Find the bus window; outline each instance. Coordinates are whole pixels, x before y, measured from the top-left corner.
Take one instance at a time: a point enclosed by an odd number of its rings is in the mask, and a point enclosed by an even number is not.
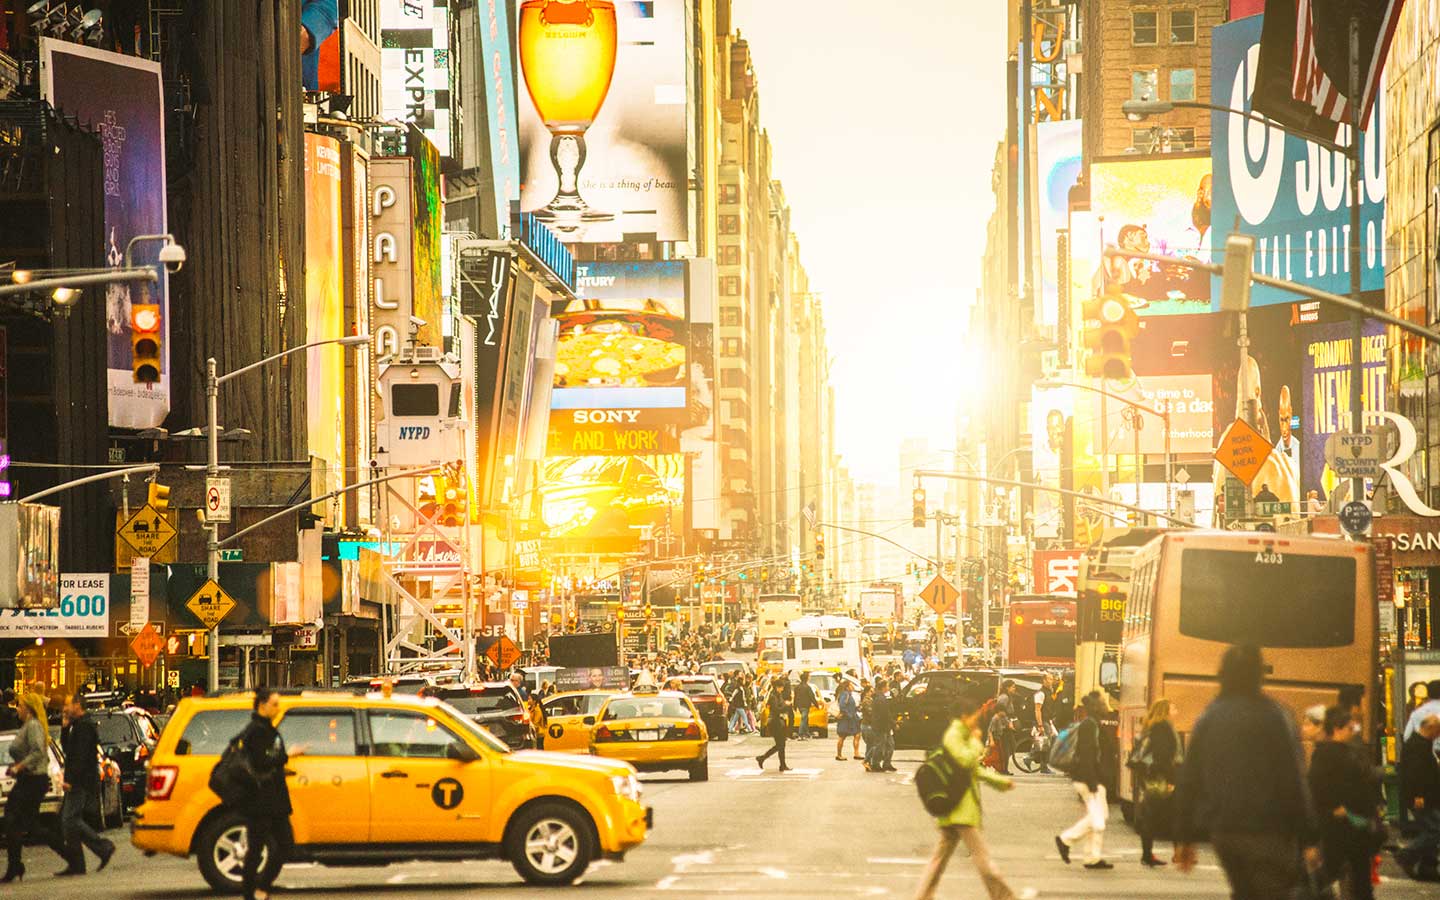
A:
[[[801,650],[818,650],[820,646],[820,642],[818,638],[814,637],[801,637]]]
[[[839,639],[822,639],[821,646],[824,649],[843,649],[844,645],[844,641]]]
[[[1316,648],[1349,646],[1354,643],[1356,562],[1353,557],[1288,554],[1282,551],[1224,550],[1186,548],[1181,555],[1179,631],[1186,636],[1224,643],[1252,642],[1269,648]]]
[[[787,658],[794,658],[796,655],[795,638],[787,638],[785,644],[786,647],[785,654]]]
[[[1076,637],[1074,631],[1065,632],[1043,631],[1036,630],[1035,635],[1035,655],[1039,657],[1056,657],[1073,658],[1075,654]]]

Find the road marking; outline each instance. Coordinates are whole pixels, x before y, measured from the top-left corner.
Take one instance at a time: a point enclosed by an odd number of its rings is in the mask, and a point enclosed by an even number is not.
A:
[[[771,867],[759,867],[756,871],[761,874],[773,879],[780,880],[784,880],[788,878],[787,873],[783,870]]]
[[[922,866],[928,864],[930,860],[925,858],[880,857],[867,858],[867,863],[879,865],[915,865]]]
[[[742,767],[731,769],[726,772],[727,777],[734,779],[745,779],[755,781],[774,781],[815,780],[824,770],[817,768],[804,768],[794,767],[786,773],[781,773],[776,770],[767,770],[756,767]]]

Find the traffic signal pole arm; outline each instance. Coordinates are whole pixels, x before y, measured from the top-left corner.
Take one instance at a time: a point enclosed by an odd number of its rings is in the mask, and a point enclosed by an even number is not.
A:
[[[377,478],[347,486],[318,497],[311,498],[291,506],[232,534],[222,540],[215,540],[215,546],[219,548],[231,543],[250,532],[290,514],[341,495],[398,478],[409,477],[446,468],[446,463],[428,466],[409,468]]]
[[[144,472],[157,472],[161,465],[154,463],[115,469],[65,482],[21,498],[16,502],[29,503],[40,499],[81,485]]]
[[[1000,479],[988,476],[936,470],[915,470],[914,478],[930,477],[979,482],[1046,492],[1079,499],[1089,503],[1118,508],[1166,520],[1172,526],[1195,528],[1194,524],[1172,515],[1151,510],[1079,491],[1052,487],[1014,480]]]
[[[827,522],[817,522],[815,528],[828,528],[853,533],[878,539],[886,542],[898,548],[915,557],[933,565],[939,572],[940,562],[918,553],[890,538],[877,533]],[[990,480],[980,476],[962,476],[957,473],[956,477],[970,478],[974,480]],[[914,473],[917,477],[927,473],[918,470]]]

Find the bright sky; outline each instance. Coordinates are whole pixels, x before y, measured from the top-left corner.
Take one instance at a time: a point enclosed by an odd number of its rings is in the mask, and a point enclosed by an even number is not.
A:
[[[761,122],[774,146],[774,173],[783,183],[812,288],[823,294],[837,400],[837,448],[858,478],[895,481],[900,440],[908,435],[928,437],[933,448],[953,448],[957,403],[973,392],[974,367],[958,351],[966,337],[968,313],[978,287],[986,221],[993,207],[991,175],[995,149],[1004,129],[1006,4],[924,0],[878,4],[872,0],[733,0],[733,23],[750,45],[759,85]]]

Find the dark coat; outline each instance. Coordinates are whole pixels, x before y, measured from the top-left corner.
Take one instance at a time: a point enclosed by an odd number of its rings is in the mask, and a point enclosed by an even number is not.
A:
[[[1100,730],[1097,721],[1092,718],[1087,718],[1072,727],[1077,728],[1074,761],[1070,774],[1073,782],[1084,783],[1091,792],[1095,791],[1101,780],[1101,753]]]
[[[88,714],[72,721],[62,729],[61,743],[64,754],[64,781],[76,788],[97,791],[100,784],[98,754],[99,746],[97,726]]]
[[[1440,763],[1434,754],[1433,741],[1425,738],[1417,731],[1404,741],[1401,758],[1401,777],[1402,801],[1405,808],[1413,809],[1416,798],[1423,798],[1425,810],[1440,809]]]
[[[255,713],[246,727],[239,735],[240,747],[257,779],[258,785],[255,795],[242,805],[242,813],[247,815],[288,816],[293,812],[285,778],[285,770],[289,759],[283,739],[270,720]]]
[[[1151,761],[1147,767],[1146,775],[1151,778],[1162,779],[1173,784],[1176,778],[1179,746],[1176,732],[1172,723],[1167,720],[1162,720],[1151,727],[1147,733]]]
[[[774,688],[767,697],[768,709],[768,723],[772,737],[782,741],[788,736],[789,728],[789,706],[785,692]]]

